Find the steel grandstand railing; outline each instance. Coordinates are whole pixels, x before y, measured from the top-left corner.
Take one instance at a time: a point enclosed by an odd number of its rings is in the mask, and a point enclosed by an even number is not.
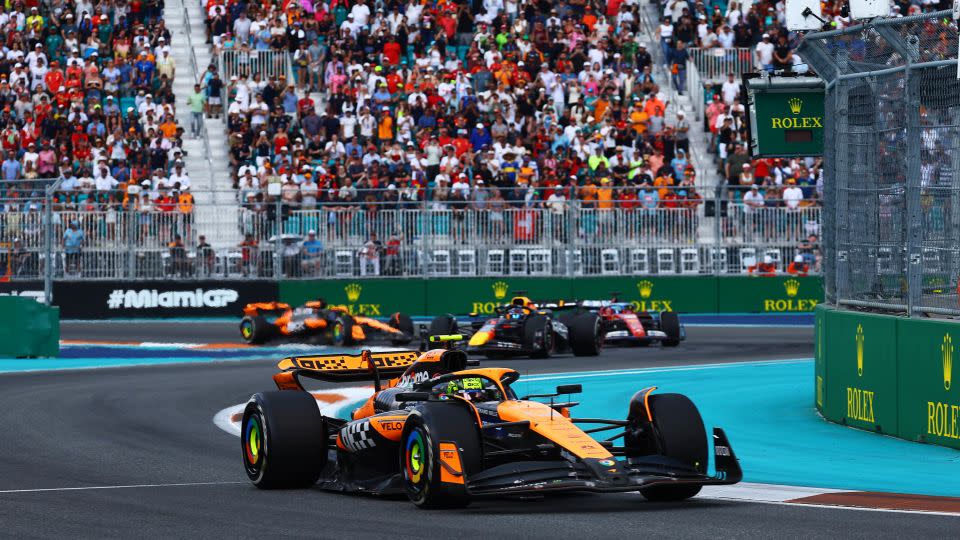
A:
[[[702,205],[667,202],[674,206],[646,208],[634,200],[599,203],[581,201],[529,206],[521,201],[472,203],[429,200],[354,203],[341,201],[293,205],[260,199],[243,205],[218,208],[218,213],[229,212],[244,241],[238,246],[211,246],[201,240],[224,222],[204,223],[213,212],[197,212],[197,205],[179,205],[171,201],[142,205],[119,198],[97,205],[67,204],[51,192],[50,199],[33,201],[27,207],[8,204],[0,216],[0,262],[6,270],[4,279],[170,279],[208,277],[303,277],[373,275],[427,276],[432,275],[678,275],[752,273],[765,258],[783,272],[799,254],[812,274],[819,269],[820,207],[812,206],[789,207],[781,200],[767,200],[762,207],[746,206],[734,198],[712,200],[719,217],[704,217]],[[72,223],[83,236],[82,248],[69,250],[63,239]],[[704,221],[719,232],[715,240],[703,241],[698,233]]]
[[[688,49],[690,62],[695,66],[699,77],[702,83],[714,84],[719,83],[727,79],[728,74],[733,73],[737,81],[743,73],[754,71],[753,51],[749,48],[733,48],[729,49],[719,48],[712,48],[704,49],[692,47]]]

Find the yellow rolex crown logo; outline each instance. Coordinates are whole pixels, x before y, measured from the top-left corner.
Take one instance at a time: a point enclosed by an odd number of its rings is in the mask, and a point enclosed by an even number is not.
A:
[[[858,325],[855,338],[856,344],[857,370],[858,376],[862,376],[863,372],[863,366],[864,354],[863,350],[864,346],[864,337],[862,325]]]
[[[788,99],[788,104],[792,113],[796,115],[801,113],[802,108],[802,99],[795,97]]]
[[[356,302],[359,298],[361,294],[362,288],[360,284],[356,283],[352,283],[347,285],[344,289],[346,293],[349,302]]]
[[[952,344],[952,338],[948,332],[944,337],[941,347],[941,352],[943,371],[943,380],[945,390],[949,390],[952,382],[952,355],[954,348]]]
[[[788,279],[784,284],[785,291],[788,297],[795,297],[799,290],[800,286],[800,282],[795,279]]]
[[[499,300],[504,298],[507,294],[509,287],[507,283],[503,281],[498,281],[492,284],[492,288],[494,293],[494,297]]]
[[[641,298],[646,299],[650,297],[652,293],[653,285],[651,281],[647,280],[643,280],[637,283],[637,288]]]

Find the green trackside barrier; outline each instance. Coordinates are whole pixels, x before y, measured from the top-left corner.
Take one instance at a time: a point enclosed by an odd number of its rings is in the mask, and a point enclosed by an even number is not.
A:
[[[387,316],[395,312],[419,315],[428,313],[425,301],[425,279],[329,279],[324,280],[280,281],[280,301],[295,305],[299,305],[307,301],[322,298],[332,305],[344,305],[352,314],[372,317]]]
[[[823,282],[821,277],[803,277],[783,276],[767,277],[717,277],[717,312],[748,313],[789,313],[812,312],[818,303],[822,302],[824,297]]]
[[[55,357],[59,355],[59,308],[46,306],[28,297],[0,296],[0,357]]]
[[[960,448],[960,384],[954,384],[954,360],[960,341],[960,324],[953,322],[910,319],[903,319],[898,322],[898,357],[900,361],[899,380],[900,404],[900,436],[907,439]]]
[[[960,336],[960,323],[869,314],[819,306],[816,311],[815,382],[815,399],[818,410],[829,420],[910,440],[960,448],[960,389],[954,388],[953,379],[954,338]]]
[[[462,314],[468,313],[489,314],[519,291],[534,299],[609,299],[614,292],[620,300],[632,302],[638,309],[649,311],[676,311],[686,313],[746,313],[811,312],[823,297],[822,279],[818,277],[755,277],[669,276],[622,276],[565,278],[513,277],[506,276],[495,278],[430,278],[329,279],[325,280],[285,281],[280,282],[280,300],[294,305],[323,296],[331,304],[344,305],[354,314],[383,317],[399,310],[413,315]]]

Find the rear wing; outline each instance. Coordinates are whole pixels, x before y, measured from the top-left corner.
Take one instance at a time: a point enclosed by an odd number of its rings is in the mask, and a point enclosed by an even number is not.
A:
[[[303,389],[298,377],[302,376],[323,381],[336,382],[373,381],[379,391],[381,377],[393,378],[402,375],[407,368],[418,360],[420,354],[415,351],[406,351],[372,352],[367,349],[358,354],[337,354],[288,357],[278,362],[278,368],[282,371],[273,377],[279,389]]]

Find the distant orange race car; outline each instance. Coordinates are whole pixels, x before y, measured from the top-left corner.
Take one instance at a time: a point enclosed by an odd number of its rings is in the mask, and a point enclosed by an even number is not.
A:
[[[518,397],[512,386],[521,375],[510,368],[472,368],[463,350],[440,348],[421,353],[406,351],[293,357],[282,360],[273,380],[280,391],[255,393],[246,406],[241,421],[242,462],[249,479],[259,488],[305,488],[315,485],[334,491],[382,495],[405,494],[418,507],[459,507],[480,496],[543,495],[558,492],[639,492],[648,500],[675,501],[694,497],[704,485],[736,484],[742,477],[740,466],[722,429],[715,428],[709,438],[696,406],[683,394],[654,394],[655,386],[640,390],[628,401],[625,421],[572,417],[570,411],[578,403],[554,398],[582,391],[579,384],[558,386],[555,392]],[[300,385],[303,377],[327,381],[373,381],[376,392],[345,420],[321,415],[316,399]],[[431,343],[451,341],[462,336],[431,336]],[[709,454],[713,455],[715,475],[708,475]],[[598,439],[589,435],[606,431]],[[584,424],[599,426],[582,430]]]
[[[413,322],[407,314],[393,313],[387,322],[367,317],[351,315],[344,307],[328,305],[322,298],[294,308],[283,302],[267,302],[246,304],[239,329],[242,339],[248,344],[262,344],[272,340],[294,340],[326,345],[345,346],[382,339],[394,345],[404,345],[413,341],[415,332]]]

